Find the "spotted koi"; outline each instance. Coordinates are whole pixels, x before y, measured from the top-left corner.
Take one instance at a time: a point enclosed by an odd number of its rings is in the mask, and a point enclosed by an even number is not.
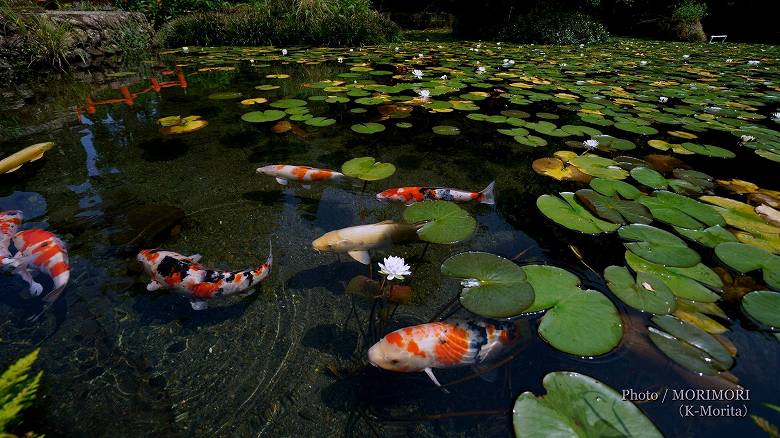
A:
[[[199,263],[201,255],[184,256],[174,252],[155,249],[142,250],[138,255],[137,259],[151,277],[151,281],[146,287],[148,291],[154,291],[160,289],[169,289],[189,297],[191,305],[194,310],[201,310],[206,309],[209,300],[243,292],[257,285],[269,275],[272,263],[272,253],[269,247],[269,255],[265,263],[255,269],[249,269],[233,272],[214,270]]]
[[[11,255],[9,247],[18,228],[21,224],[23,219],[23,214],[21,211],[13,210],[0,212],[0,265],[4,259],[10,257]]]
[[[336,181],[346,177],[341,173],[333,170],[313,168],[313,167],[278,164],[262,167],[257,169],[257,173],[273,176],[280,185],[287,185],[290,180],[296,181],[304,183],[304,188],[310,188],[309,182]]]
[[[403,202],[407,205],[428,200],[441,200],[459,202],[463,202],[476,201],[480,203],[491,205],[495,205],[494,186],[495,182],[491,182],[485,189],[479,192],[472,192],[449,188],[422,187],[416,186],[396,188],[392,188],[384,191],[376,195],[377,199],[381,201],[385,200]]]
[[[29,284],[31,294],[38,297],[43,291],[43,286],[34,280],[30,271],[32,269],[45,273],[52,279],[53,289],[44,297],[44,301],[52,303],[62,294],[70,279],[70,269],[67,250],[62,240],[51,232],[39,229],[31,229],[17,232],[12,240],[18,252],[14,256],[3,260],[3,264],[12,266],[14,272]]]
[[[417,372],[424,371],[436,385],[441,386],[433,374],[432,368],[447,368],[479,364],[494,359],[504,351],[518,343],[520,339],[520,326],[509,323],[491,323],[483,321],[452,321],[450,322],[436,322],[403,328],[390,333],[370,348],[368,352],[369,363],[385,370],[400,372]]]

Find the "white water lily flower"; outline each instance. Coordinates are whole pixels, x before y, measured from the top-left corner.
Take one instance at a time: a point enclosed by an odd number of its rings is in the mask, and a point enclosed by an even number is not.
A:
[[[426,38],[426,42],[429,42],[430,41],[429,38]]]
[[[772,114],[772,119],[775,121],[780,121],[780,112],[776,112]]]
[[[425,99],[429,99],[431,95],[430,91],[427,89],[418,89],[420,90],[416,90],[416,91],[420,98]]]
[[[565,63],[560,63],[559,66],[562,67],[562,68],[567,66],[567,64]]]
[[[423,76],[423,72],[420,70],[416,69],[412,71],[412,75],[417,79],[421,79]]]
[[[647,65],[648,63],[649,62],[645,60],[641,60],[643,61],[640,61],[640,65],[643,66]]]
[[[686,55],[682,55],[682,59],[687,60],[691,57],[690,56],[689,54],[684,54]]]
[[[756,60],[750,60],[746,63],[749,65],[756,65],[760,64],[760,61]]]
[[[575,82],[575,84],[581,86],[586,84],[588,82],[581,80],[579,80]]]
[[[669,98],[664,96],[660,96],[658,100],[659,100],[660,103],[664,104],[668,102]]]
[[[354,49],[350,48],[349,50],[350,52],[354,52]]]
[[[594,139],[591,139],[583,141],[583,145],[586,149],[590,150],[594,150],[597,149],[600,143],[596,140]]]
[[[729,58],[724,62],[728,63],[732,63],[734,60],[731,58]]]
[[[510,67],[515,64],[515,61],[510,59],[504,59],[503,62],[503,67]]]
[[[476,71],[477,74],[482,74],[486,72],[486,71],[485,67],[481,66],[479,66]]]
[[[425,56],[421,53],[418,53],[418,58],[422,58]]]
[[[188,53],[189,49],[189,47],[185,46],[183,48],[182,46],[182,50],[184,53]]]
[[[755,137],[750,135],[743,135],[740,137],[742,143],[746,143],[751,142],[755,140]]]
[[[443,80],[447,80],[448,78],[449,77],[445,74],[446,75],[443,75],[439,78]]]
[[[399,51],[399,47],[396,46],[394,49],[396,52]]]
[[[248,60],[251,62],[249,63],[253,63],[256,61],[253,59]]]
[[[406,264],[403,258],[395,256],[391,256],[384,258],[383,262],[378,263],[380,270],[380,274],[386,276],[387,280],[391,281],[395,279],[403,280],[404,276],[411,275],[410,266]]]
[[[288,54],[288,53],[287,49],[282,49],[281,52],[282,55],[285,56]]]
[[[343,63],[344,58],[340,56],[337,59],[338,63]]]

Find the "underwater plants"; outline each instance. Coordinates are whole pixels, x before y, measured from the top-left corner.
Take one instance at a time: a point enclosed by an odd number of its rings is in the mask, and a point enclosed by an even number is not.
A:
[[[35,399],[43,372],[41,371],[33,375],[29,374],[38,356],[40,350],[36,349],[13,364],[0,375],[0,434],[5,435],[19,418],[23,411],[33,404]]]

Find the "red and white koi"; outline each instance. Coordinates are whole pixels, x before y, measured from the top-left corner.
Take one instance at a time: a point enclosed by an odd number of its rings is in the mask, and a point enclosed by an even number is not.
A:
[[[13,268],[14,272],[22,277],[29,285],[31,294],[38,297],[43,291],[43,286],[33,279],[30,268],[34,269],[49,275],[53,283],[53,289],[44,297],[44,301],[53,302],[60,296],[66,287],[70,278],[70,269],[66,247],[62,240],[51,232],[39,229],[31,229],[16,233],[13,239],[14,245],[17,249],[17,253],[12,257],[3,259],[2,263]]]
[[[202,310],[207,308],[207,301],[212,299],[235,294],[243,292],[257,285],[269,275],[273,259],[270,248],[266,262],[257,268],[232,272],[215,270],[200,264],[201,255],[184,256],[174,252],[155,249],[142,250],[138,255],[137,259],[151,277],[151,281],[146,287],[148,291],[154,291],[160,289],[169,289],[189,297],[191,305],[194,310]]]
[[[368,352],[368,360],[373,365],[386,370],[400,372],[425,372],[437,386],[441,386],[432,372],[432,368],[447,368],[479,364],[494,359],[506,350],[517,344],[521,339],[519,326],[512,323],[491,323],[483,321],[452,321],[450,322],[436,322],[403,328],[390,333],[370,348]]]
[[[280,185],[287,185],[290,180],[304,183],[303,188],[310,188],[310,185],[305,183],[327,181],[337,181],[346,177],[341,173],[333,170],[325,169],[320,169],[307,166],[301,166],[279,164],[265,166],[257,169],[257,173],[273,176]]]
[[[476,201],[480,203],[491,205],[495,205],[494,186],[495,182],[491,182],[485,189],[479,192],[472,192],[449,188],[424,187],[414,186],[388,189],[376,195],[376,198],[381,201],[387,200],[407,203],[407,205],[428,200],[441,200],[459,202],[463,202]]]
[[[11,256],[9,248],[15,234],[23,219],[23,214],[21,211],[13,210],[0,212],[0,264],[6,258]]]

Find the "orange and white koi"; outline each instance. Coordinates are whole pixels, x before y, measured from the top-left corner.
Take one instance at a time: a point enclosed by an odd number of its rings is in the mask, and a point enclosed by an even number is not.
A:
[[[194,310],[202,310],[207,308],[207,301],[212,299],[235,294],[243,292],[257,285],[269,275],[272,263],[272,253],[269,247],[269,254],[265,263],[255,269],[248,269],[232,272],[215,270],[204,266],[199,263],[201,255],[184,256],[174,252],[155,249],[142,250],[138,255],[137,259],[151,277],[151,281],[146,288],[149,292],[161,289],[169,289],[189,297],[191,305]]]
[[[479,364],[494,359],[504,351],[518,343],[521,337],[519,326],[512,323],[491,323],[483,321],[456,321],[446,322],[442,321],[407,327],[390,333],[370,348],[368,352],[368,360],[373,365],[386,370],[400,372],[425,372],[437,386],[441,386],[433,373],[432,368],[447,368]]]
[[[11,255],[9,248],[15,234],[23,219],[23,214],[21,211],[13,210],[0,212],[0,265],[3,260]]]
[[[13,239],[14,245],[17,249],[17,253],[12,257],[3,259],[2,263],[13,268],[14,273],[19,274],[29,285],[31,294],[38,297],[43,291],[43,286],[33,279],[30,268],[34,269],[49,275],[53,283],[53,289],[44,297],[44,301],[53,302],[60,296],[66,287],[70,278],[70,270],[67,250],[62,240],[52,233],[41,229],[31,229],[16,233]]]
[[[301,182],[304,188],[310,188],[309,182],[336,181],[343,179],[346,176],[337,171],[326,169],[320,169],[307,166],[301,166],[279,164],[265,166],[257,169],[257,173],[273,176],[280,185],[287,185],[290,180]]]
[[[472,192],[449,188],[426,187],[414,186],[388,189],[376,195],[376,198],[381,201],[387,200],[403,202],[407,204],[411,204],[428,200],[440,200],[460,202],[476,201],[480,203],[491,205],[495,205],[494,186],[495,182],[491,182],[485,189],[479,192]]]

